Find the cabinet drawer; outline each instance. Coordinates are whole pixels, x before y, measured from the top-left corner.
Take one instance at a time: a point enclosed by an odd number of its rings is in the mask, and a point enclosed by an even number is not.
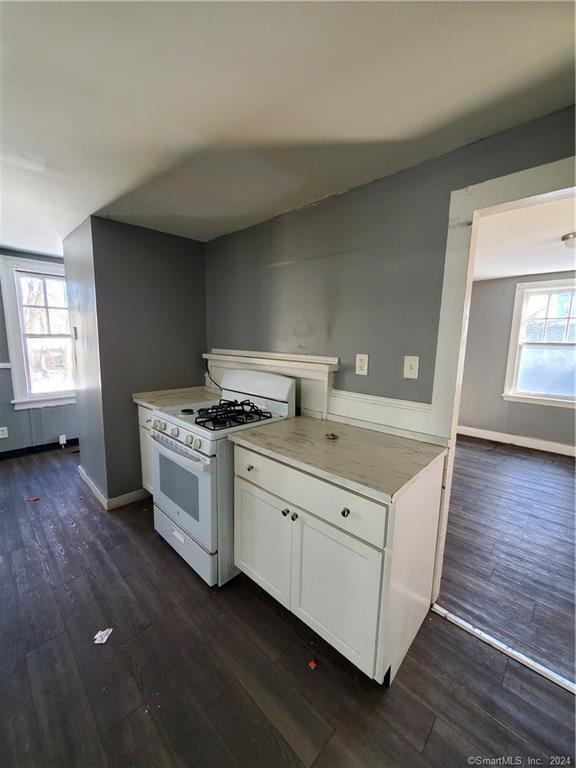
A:
[[[385,546],[387,507],[364,498],[351,492],[238,446],[235,446],[235,474],[281,498],[321,518],[343,530],[380,548]]]
[[[139,425],[144,428],[149,430],[152,428],[153,414],[153,410],[140,405],[139,404],[138,409]]]

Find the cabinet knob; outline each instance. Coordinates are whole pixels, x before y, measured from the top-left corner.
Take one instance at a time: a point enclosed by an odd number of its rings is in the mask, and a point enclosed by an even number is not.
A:
[[[247,471],[250,472],[254,469],[254,466],[250,464],[248,465],[247,466]]]
[[[350,514],[350,509],[348,508],[343,508],[341,512],[341,515],[345,518],[347,518]]]
[[[298,518],[298,514],[294,512],[291,516],[291,520],[294,521]]]
[[[286,508],[282,510],[282,514],[285,518],[290,512],[291,511],[287,508]]]

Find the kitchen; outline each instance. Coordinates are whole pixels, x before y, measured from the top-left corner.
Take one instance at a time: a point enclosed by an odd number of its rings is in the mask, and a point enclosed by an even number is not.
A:
[[[494,202],[573,186],[573,109],[570,98],[540,87],[541,107],[503,116],[493,100],[486,126],[458,124],[454,103],[450,125],[402,142],[335,141],[313,157],[314,141],[282,145],[281,131],[271,145],[254,137],[252,145],[213,145],[204,154],[187,148],[174,163],[146,160],[156,169],[95,198],[68,202],[57,243],[4,236],[3,269],[39,275],[47,262],[66,276],[67,307],[35,304],[47,313],[68,309],[75,359],[75,391],[60,402],[18,410],[11,389],[1,405],[13,454],[0,461],[6,607],[10,625],[5,666],[7,765],[362,765],[461,765],[470,759],[571,757],[573,695],[431,610],[438,594],[454,434],[454,404],[470,288],[467,269],[472,220],[500,182]],[[515,51],[526,67],[536,45],[550,45],[532,30],[547,27],[556,40],[564,10],[543,18],[536,3]],[[278,79],[284,67],[273,55],[287,20],[274,22],[272,11],[226,9],[241,23],[274,25],[274,34],[260,36]],[[113,23],[126,31],[135,22],[126,7],[85,10],[102,41]],[[310,8],[310,30],[332,24],[336,35],[355,24],[355,12]],[[183,56],[201,55],[177,31],[190,28],[191,4],[178,4],[169,28]],[[10,20],[16,36],[32,27],[40,47],[42,25],[33,8]],[[487,30],[495,29],[494,12],[510,32],[520,21],[512,11],[475,9]],[[0,375],[10,380],[19,353],[0,335]],[[71,30],[81,17],[77,7],[66,20],[57,8],[43,20],[57,38],[59,25]],[[141,32],[151,35],[167,21],[154,2]],[[385,47],[368,23],[357,33],[374,54]],[[140,127],[161,134],[159,112],[142,112]],[[476,193],[487,199],[470,211],[460,202]],[[337,121],[343,112],[337,98],[324,119]],[[95,632],[113,628],[105,644],[93,645]],[[125,95],[111,87],[107,96],[120,108]],[[383,24],[384,4],[374,4],[375,23]],[[171,91],[152,78],[158,99]],[[461,24],[443,8],[445,24]],[[109,67],[121,71],[113,47]],[[461,39],[446,30],[445,46]],[[11,299],[3,301],[8,330]]]

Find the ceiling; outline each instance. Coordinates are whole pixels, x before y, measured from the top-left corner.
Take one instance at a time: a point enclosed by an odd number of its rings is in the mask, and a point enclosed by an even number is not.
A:
[[[480,219],[474,260],[474,280],[481,280],[571,270],[576,268],[576,250],[567,248],[561,240],[562,235],[576,230],[576,201],[575,190],[571,190],[565,196],[544,202],[522,201],[522,207],[488,215]]]
[[[416,163],[487,135],[559,109],[573,101],[574,6],[569,2],[335,2],[313,3],[175,2],[1,2],[2,100],[0,242],[5,246],[59,254],[62,238],[92,213],[206,241]]]

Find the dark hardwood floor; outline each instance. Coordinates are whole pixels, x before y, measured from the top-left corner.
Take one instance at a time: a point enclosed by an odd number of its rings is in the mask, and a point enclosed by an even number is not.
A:
[[[574,681],[575,569],[575,483],[574,460],[563,456],[485,441],[459,437],[457,445],[444,565],[439,604],[570,680]]]
[[[59,451],[0,461],[0,632],[0,765],[17,768],[48,766],[56,768],[202,766],[218,768],[362,768],[439,766],[467,766],[473,758],[531,757],[548,766],[551,754],[574,758],[574,697],[433,614],[426,620],[390,690],[383,689],[362,674],[244,576],[221,589],[209,589],[153,531],[150,501],[107,513],[100,509],[76,474],[77,454]],[[106,645],[93,645],[93,634],[108,626],[115,628]],[[319,662],[314,672],[307,667],[312,656]]]

